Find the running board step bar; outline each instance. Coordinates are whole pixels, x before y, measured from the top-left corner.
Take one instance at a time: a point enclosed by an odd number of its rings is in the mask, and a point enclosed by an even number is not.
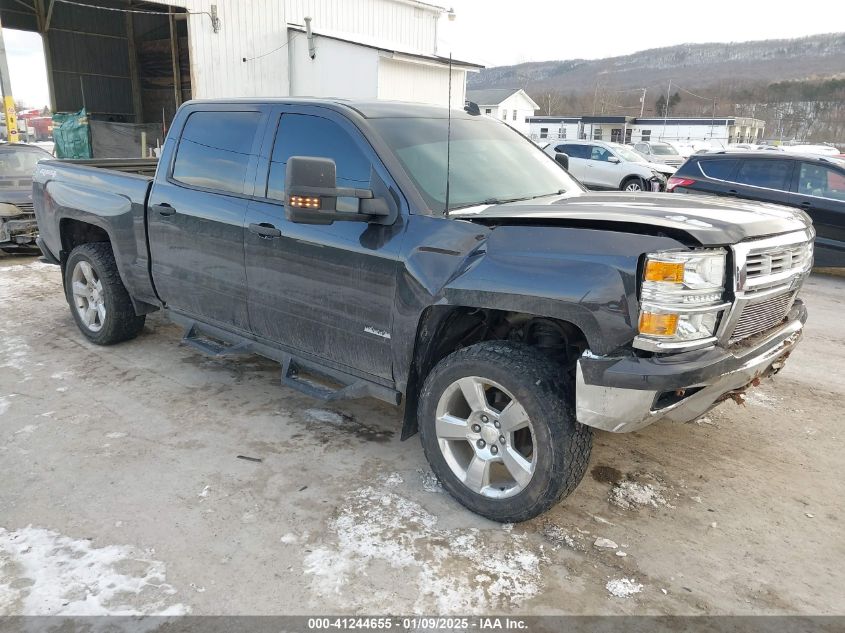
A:
[[[350,376],[346,374],[305,362],[288,356],[282,364],[282,385],[295,389],[307,395],[323,401],[333,401],[347,399],[356,399],[373,395],[371,383]]]
[[[327,401],[373,397],[394,405],[401,404],[402,394],[394,388],[380,384],[375,381],[327,366],[318,359],[310,360],[290,352],[209,324],[199,322],[192,318],[169,309],[167,313],[171,320],[184,328],[182,343],[212,357],[222,357],[245,354],[257,354],[280,363],[282,367],[281,384],[320,400]]]
[[[186,345],[194,348],[211,357],[220,357],[247,354],[251,353],[249,345],[245,342],[230,344],[215,340],[203,335],[195,322],[188,326],[182,339],[182,343]]]

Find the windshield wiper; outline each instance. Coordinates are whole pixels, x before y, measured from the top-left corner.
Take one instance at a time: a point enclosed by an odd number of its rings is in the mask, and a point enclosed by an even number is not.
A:
[[[445,212],[446,216],[450,212],[475,206],[486,205],[494,205],[503,204],[520,201],[529,200],[556,195],[560,195],[566,193],[566,190],[561,189],[556,192],[540,194],[532,196],[527,196],[504,199],[491,198],[481,201],[453,207]]]

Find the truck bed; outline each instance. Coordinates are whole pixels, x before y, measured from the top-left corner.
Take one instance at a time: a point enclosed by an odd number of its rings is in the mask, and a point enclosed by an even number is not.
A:
[[[102,231],[93,237],[88,236],[86,241],[104,241],[108,237],[117,259],[125,264],[119,269],[123,282],[133,298],[145,301],[156,301],[149,274],[145,225],[146,203],[152,185],[157,159],[118,159],[66,160],[56,159],[39,162],[33,177],[33,199],[40,236],[38,245],[47,249],[54,258],[59,260],[71,249],[79,231],[90,231],[93,226]]]
[[[154,158],[150,159],[139,158],[135,159],[61,159],[61,163],[80,165],[99,168],[145,176],[153,177],[157,167],[158,159]]]

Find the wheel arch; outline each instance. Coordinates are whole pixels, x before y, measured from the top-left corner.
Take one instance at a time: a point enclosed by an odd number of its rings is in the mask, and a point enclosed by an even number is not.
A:
[[[417,412],[419,392],[429,372],[445,357],[457,350],[479,342],[496,340],[524,342],[547,351],[563,363],[562,371],[566,370],[566,364],[570,361],[574,372],[574,361],[589,345],[583,328],[571,321],[551,316],[511,310],[486,308],[467,305],[433,305],[423,311],[418,323],[411,364],[405,389],[405,406],[401,439],[406,440],[418,431]]]

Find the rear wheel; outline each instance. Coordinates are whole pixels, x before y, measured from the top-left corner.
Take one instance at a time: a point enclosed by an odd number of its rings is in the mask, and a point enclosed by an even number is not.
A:
[[[128,293],[120,278],[110,243],[91,243],[76,247],[71,253],[66,263],[65,286],[66,295],[73,316],[81,332],[92,342],[101,345],[108,345],[135,338],[143,328],[146,316],[137,316]]]
[[[418,413],[421,438],[427,459],[443,485],[459,502],[480,515],[501,522],[524,521],[544,512],[574,490],[586,472],[592,441],[591,429],[576,422],[571,401],[571,391],[561,377],[565,372],[541,352],[525,345],[503,342],[485,342],[457,351],[440,362],[426,379],[420,398]]]

